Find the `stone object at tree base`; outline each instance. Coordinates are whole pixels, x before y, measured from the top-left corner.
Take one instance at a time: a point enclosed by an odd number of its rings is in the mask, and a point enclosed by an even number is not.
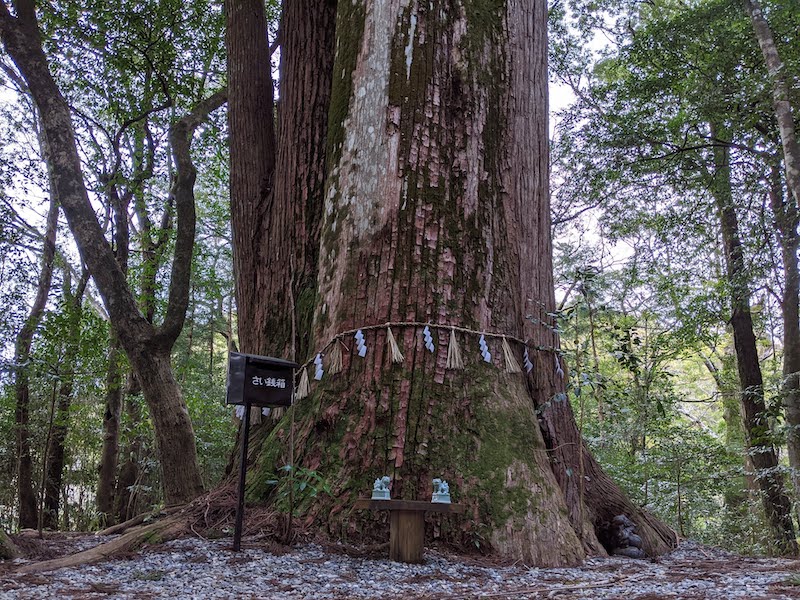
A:
[[[636,532],[636,526],[626,515],[622,514],[616,516],[612,521],[612,530],[614,541],[613,555],[626,556],[631,558],[640,559],[646,558],[646,553],[641,549],[642,543],[641,537]]]
[[[389,485],[391,480],[388,476],[384,476],[381,478],[375,480],[372,493],[371,499],[376,500],[390,500],[390,494]]]
[[[437,478],[433,480],[433,486],[432,503],[450,503],[451,501],[449,491],[449,484],[444,480]]]

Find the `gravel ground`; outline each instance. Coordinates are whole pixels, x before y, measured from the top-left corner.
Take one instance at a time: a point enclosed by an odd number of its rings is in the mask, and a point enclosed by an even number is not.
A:
[[[773,599],[800,598],[800,561],[745,558],[688,542],[672,553],[655,561],[614,558],[592,558],[579,568],[541,569],[520,565],[503,566],[428,550],[424,565],[409,565],[373,558],[357,558],[311,545],[271,553],[246,539],[242,553],[230,552],[230,540],[208,541],[196,538],[178,540],[102,563],[32,575],[20,575],[10,571],[0,572],[0,599],[107,598],[243,599],[248,598],[304,599],[429,598],[435,599],[476,598],[573,598],[647,600],[662,598],[693,599]],[[75,545],[91,543],[87,539],[73,541]]]

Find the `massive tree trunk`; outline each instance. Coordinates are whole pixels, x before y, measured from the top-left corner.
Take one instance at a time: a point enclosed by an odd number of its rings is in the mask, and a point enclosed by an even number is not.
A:
[[[296,418],[294,445],[298,465],[318,472],[332,485],[332,497],[299,499],[299,511],[337,535],[345,529],[371,535],[386,531],[374,517],[351,510],[354,499],[369,494],[374,478],[390,474],[394,498],[423,499],[430,496],[434,476],[449,480],[455,499],[470,506],[466,520],[437,520],[436,535],[456,544],[494,548],[500,554],[540,565],[573,564],[586,555],[551,466],[535,413],[563,390],[563,381],[554,378],[553,332],[534,319],[553,307],[548,186],[546,4],[517,2],[485,7],[469,2],[392,1],[338,2],[336,48],[327,133],[327,165],[313,329],[298,331],[300,341],[308,334],[310,355],[334,339],[344,342],[343,372],[323,379],[269,434],[258,457],[258,471],[250,486],[251,495],[269,495],[273,470],[287,459],[292,419]],[[537,367],[532,377],[503,372],[499,338],[489,338],[494,365],[481,362],[477,335],[465,330],[455,334],[465,356],[466,370],[446,369],[451,326],[529,340]],[[638,521],[653,553],[667,548],[663,526],[642,518]],[[597,468],[592,472],[615,497],[612,505],[636,520],[641,516]],[[396,366],[387,347],[387,321],[393,323],[405,360]],[[293,183],[295,196],[321,201],[312,177]],[[350,329],[366,328],[367,357],[357,357]],[[436,347],[432,354],[421,344],[422,327],[407,323],[431,323]],[[570,412],[557,412],[567,433],[578,432]],[[281,119],[301,107],[285,102],[291,93],[281,99]],[[276,195],[277,209],[296,214],[286,199]],[[319,136],[307,130],[308,138],[294,144],[316,143]],[[583,533],[597,551],[602,551],[595,536]],[[256,326],[240,316],[240,331]],[[513,342],[517,360],[521,360],[522,343]],[[319,14],[328,8],[321,1],[313,9]],[[269,274],[281,265],[266,265]]]
[[[8,53],[24,78],[39,110],[49,149],[48,166],[59,201],[68,221],[83,261],[88,267],[106,306],[111,323],[142,384],[159,444],[157,450],[163,473],[162,481],[167,504],[185,503],[202,492],[202,481],[197,460],[194,434],[186,405],[169,366],[170,351],[183,325],[189,298],[191,260],[195,232],[194,183],[197,173],[190,158],[190,143],[193,132],[209,113],[223,104],[226,98],[224,90],[203,101],[171,127],[169,140],[177,171],[171,189],[177,215],[176,234],[166,313],[161,327],[154,327],[140,311],[122,269],[104,235],[91,204],[83,176],[69,107],[50,72],[32,0],[17,0],[14,4],[16,15],[11,14],[7,1],[0,2],[0,36]]]
[[[38,524],[38,515],[36,497],[33,487],[33,467],[30,443],[29,418],[30,392],[29,385],[30,355],[33,337],[43,314],[51,287],[58,216],[59,210],[57,199],[53,197],[50,201],[39,276],[36,295],[29,314],[16,338],[14,359],[15,371],[15,421],[17,472],[17,489],[19,505],[19,527],[24,528],[36,528]]]
[[[798,550],[791,515],[791,506],[783,486],[783,476],[778,467],[777,457],[773,444],[765,407],[763,382],[750,307],[750,291],[731,186],[730,151],[727,145],[721,144],[714,147],[714,170],[711,188],[717,208],[725,255],[728,282],[732,310],[730,323],[733,331],[734,343],[741,390],[742,415],[748,452],[755,470],[755,476],[760,488],[762,501],[773,544],[779,554],[796,555]],[[712,124],[712,136],[716,139],[725,139],[725,135],[718,124]]]

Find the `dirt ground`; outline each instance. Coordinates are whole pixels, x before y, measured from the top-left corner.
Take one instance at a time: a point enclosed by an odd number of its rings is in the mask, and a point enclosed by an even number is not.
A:
[[[472,598],[574,598],[648,600],[663,598],[694,599],[779,599],[800,598],[800,560],[743,557],[686,541],[674,553],[651,560],[636,560],[618,557],[589,559],[579,568],[540,569],[518,563],[508,564],[485,558],[459,556],[428,548],[423,565],[407,565],[386,560],[387,546],[360,548],[306,544],[289,548],[259,537],[245,538],[242,553],[231,552],[231,539],[208,540],[198,537],[181,539],[127,553],[99,563],[39,573],[18,574],[19,567],[83,550],[114,538],[80,534],[57,534],[44,539],[16,538],[27,559],[0,563],[0,598],[64,598],[79,599],[102,598],[423,598],[439,599]]]

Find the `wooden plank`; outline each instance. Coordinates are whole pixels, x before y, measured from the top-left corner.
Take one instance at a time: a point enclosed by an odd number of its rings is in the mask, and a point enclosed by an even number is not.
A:
[[[390,560],[406,563],[422,563],[424,551],[424,512],[417,510],[393,510],[390,514],[390,531],[389,554]]]
[[[355,509],[369,510],[412,511],[428,512],[451,513],[464,513],[466,508],[465,505],[459,504],[436,503],[421,501],[399,500],[384,500],[358,499],[354,505]]]

